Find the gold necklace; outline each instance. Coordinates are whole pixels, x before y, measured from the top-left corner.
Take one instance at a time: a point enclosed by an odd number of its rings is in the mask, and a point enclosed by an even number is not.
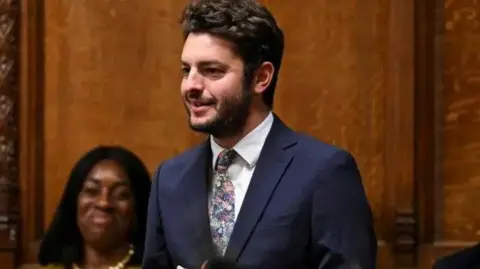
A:
[[[124,266],[128,263],[135,252],[133,246],[134,245],[130,245],[129,250],[125,257],[119,262],[114,266],[109,266],[108,269],[122,269],[126,267]],[[73,269],[81,269],[77,264],[73,263]]]

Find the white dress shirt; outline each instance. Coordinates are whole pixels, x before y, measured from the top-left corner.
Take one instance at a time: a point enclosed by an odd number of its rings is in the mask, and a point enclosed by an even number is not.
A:
[[[227,172],[234,187],[235,195],[235,221],[238,216],[239,212],[244,200],[249,185],[259,157],[264,144],[273,124],[274,118],[271,112],[270,112],[263,122],[238,142],[233,148],[239,155],[228,168]],[[216,161],[219,154],[221,152],[225,149],[216,143],[212,136],[210,136],[212,153],[213,158],[212,162],[213,170],[215,167]],[[211,182],[213,187],[215,182]],[[214,176],[212,180],[216,180]]]

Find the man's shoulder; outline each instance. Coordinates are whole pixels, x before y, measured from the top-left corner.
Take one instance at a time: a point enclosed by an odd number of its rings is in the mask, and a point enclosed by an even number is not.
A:
[[[345,158],[353,158],[352,154],[345,149],[339,146],[323,141],[320,139],[304,133],[295,132],[298,139],[297,148],[297,152],[300,153],[299,155],[309,159],[313,159],[319,161],[325,161],[329,160],[334,157]]]
[[[295,130],[282,121],[277,115],[275,118],[274,128],[272,128],[272,131],[276,130],[275,134],[279,134],[282,136],[293,137],[296,143],[295,144],[294,151],[300,155],[308,158],[312,157],[319,158],[328,158],[340,152],[346,152],[345,150],[337,146],[305,133]]]

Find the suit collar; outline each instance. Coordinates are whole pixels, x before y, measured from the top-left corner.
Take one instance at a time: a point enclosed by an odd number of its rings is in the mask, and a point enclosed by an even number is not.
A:
[[[254,129],[239,141],[233,148],[239,155],[251,168],[255,166],[257,162],[264,144],[269,133],[273,125],[274,119],[272,112],[271,111],[260,124]],[[211,135],[210,137],[210,142],[213,156],[212,161],[212,167],[215,167],[216,160],[219,153],[225,149],[218,144]]]
[[[225,256],[236,260],[241,254],[255,228],[277,185],[294,157],[291,149],[297,142],[296,133],[289,128],[274,114],[273,124],[260,153],[252,179],[232,233]],[[193,240],[192,244],[196,249],[192,249],[192,263],[199,265],[204,261],[213,257],[214,251],[210,229],[208,211],[208,196],[212,164],[212,153],[210,140],[206,139],[197,149],[192,152],[191,159],[187,163],[184,173],[180,180],[179,187],[186,202],[187,210],[191,215],[190,227],[194,233],[194,238],[184,238],[184,240]]]
[[[281,122],[282,121],[275,115],[272,128],[267,138],[264,146],[262,150],[245,198],[240,211],[225,254],[227,258],[237,260],[248,242],[267,205],[277,186],[294,157],[293,152],[291,149],[297,142],[297,138],[295,133]]]
[[[180,191],[180,195],[184,201],[186,206],[183,214],[189,216],[186,220],[188,229],[181,234],[173,236],[178,236],[179,240],[185,240],[189,242],[188,245],[192,246],[188,251],[190,265],[194,268],[200,268],[202,263],[214,256],[214,251],[209,223],[208,210],[208,202],[209,180],[211,169],[210,162],[212,157],[211,153],[209,140],[208,139],[193,151],[190,159],[185,166],[185,173],[181,176],[178,188]]]

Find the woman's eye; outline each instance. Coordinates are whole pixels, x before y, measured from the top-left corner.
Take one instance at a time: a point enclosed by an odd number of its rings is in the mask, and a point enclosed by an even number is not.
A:
[[[86,195],[93,196],[98,195],[99,191],[99,189],[94,187],[86,187],[83,189],[83,193],[88,194]]]
[[[127,200],[131,198],[131,196],[132,196],[130,191],[126,190],[118,190],[120,191],[116,191],[114,194],[115,199],[120,200]]]

